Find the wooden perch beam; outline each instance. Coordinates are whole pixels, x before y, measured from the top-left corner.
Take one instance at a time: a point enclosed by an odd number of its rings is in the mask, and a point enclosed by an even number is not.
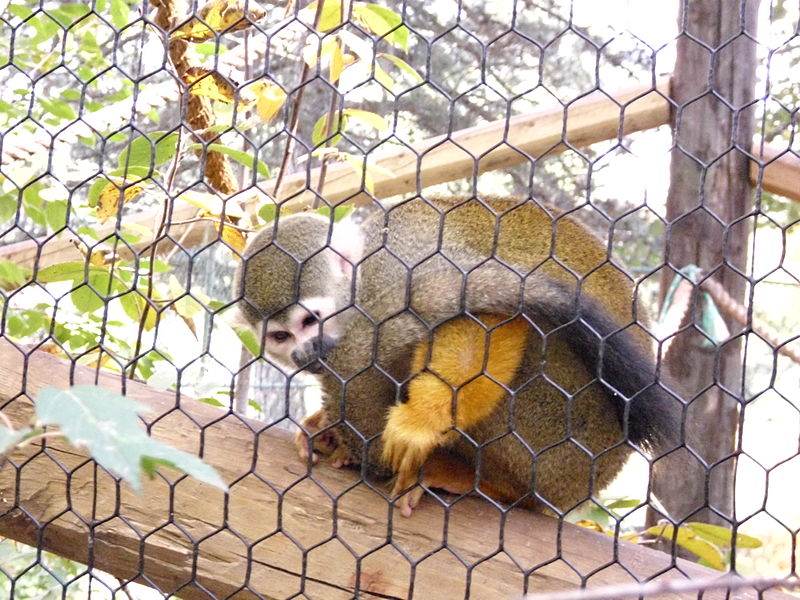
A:
[[[573,147],[578,148],[620,136],[620,119],[624,117],[624,134],[669,123],[668,80],[662,80],[655,89],[648,85],[606,94],[596,92],[565,107],[561,105],[514,117],[508,122],[504,119],[427,140],[406,149],[370,153],[369,166],[376,165],[383,169],[370,171],[375,184],[375,196],[381,198],[417,191],[417,174],[419,170],[422,187],[472,176],[476,168],[480,172],[504,168],[567,150],[562,138]],[[318,190],[319,169],[294,174],[283,182],[280,197],[291,209],[306,205],[313,199],[312,189],[324,195],[329,202],[336,203],[351,199],[364,202],[370,200],[363,192],[361,178],[348,163],[329,165],[323,188]],[[82,260],[82,256],[72,243],[73,235],[65,233],[58,236],[20,242],[0,248],[0,257],[30,268],[37,263],[40,268],[68,260]],[[181,240],[186,248],[218,236],[219,226],[206,221],[185,225],[170,225],[166,233],[170,236],[158,245],[163,252],[174,247],[174,240]],[[199,212],[196,206],[176,199],[170,221],[174,223],[191,219]],[[162,214],[158,211],[126,216],[123,222],[153,227]],[[97,229],[99,239],[113,234],[117,225],[113,222]],[[274,189],[274,182],[267,182],[262,189]],[[118,251],[124,255],[125,245],[119,245]],[[145,246],[144,242],[135,247],[140,250]]]
[[[471,498],[452,506],[447,522],[441,505],[427,497],[410,520],[397,516],[382,495],[357,479],[356,472],[315,466],[312,479],[286,434],[195,401],[126,380],[126,394],[150,406],[153,437],[196,454],[201,447],[204,459],[216,467],[231,487],[228,495],[190,478],[175,476],[145,481],[145,492],[139,497],[94,465],[83,451],[50,439],[46,452],[37,446],[17,450],[0,472],[0,534],[103,570],[123,580],[148,584],[187,600],[231,597],[285,598],[300,593],[325,600],[352,598],[358,573],[362,597],[407,598],[413,583],[414,598],[464,598],[467,580],[471,599],[519,598],[525,591],[523,570],[530,571],[527,592],[555,591],[579,588],[583,573],[590,587],[635,581],[615,560],[641,579],[652,577],[674,564],[669,555],[627,542],[616,542],[608,536],[564,523],[522,510],[510,511],[505,519],[487,502]],[[27,355],[7,341],[0,341],[0,403],[5,414],[17,425],[30,421],[33,398],[43,386],[94,383],[119,391],[123,380],[113,374],[76,365],[38,350]],[[706,577],[716,572],[679,560],[679,569],[692,578]],[[674,567],[658,579],[684,577]],[[400,551],[421,563],[413,570]],[[754,597],[737,591],[734,598]],[[465,567],[454,553],[474,568]]]
[[[792,153],[785,149],[780,149],[770,146],[765,146],[762,150],[759,144],[754,144],[752,154],[765,164],[761,177],[762,189],[771,193],[783,196],[795,201],[800,201],[800,156]],[[750,181],[753,186],[758,185],[761,168],[758,163],[750,161]]]
[[[375,185],[375,197],[382,198],[416,191],[418,169],[422,187],[472,176],[476,169],[481,172],[504,168],[567,150],[561,136],[575,149],[618,137],[621,131],[620,120],[624,116],[624,134],[670,123],[669,82],[663,79],[655,88],[644,86],[607,94],[597,92],[564,108],[560,105],[512,118],[507,124],[505,119],[424,141],[410,148],[383,153],[373,152],[369,164],[385,168],[371,172]],[[84,260],[68,232],[57,236],[25,241],[0,247],[0,258],[31,268],[36,264],[42,267],[69,260]],[[753,155],[770,164],[763,169],[762,188],[800,202],[800,157],[768,146],[762,152],[757,142],[753,148]],[[209,221],[180,224],[196,216],[198,207],[176,198],[167,232],[170,237],[160,242],[159,250],[170,251],[178,239],[185,248],[218,238],[219,226]],[[361,179],[348,164],[333,164],[328,169],[322,193],[329,202],[341,202],[349,199],[364,202],[370,200],[362,191]],[[281,189],[281,197],[289,207],[297,208],[310,203],[319,178],[319,169],[313,169],[308,173],[298,173],[286,179]],[[153,227],[162,213],[158,211],[124,216],[124,223]],[[97,228],[100,239],[115,233],[116,223]],[[751,162],[750,180],[756,185],[759,172],[758,163]],[[143,242],[134,246],[141,251],[148,243]],[[267,182],[262,189],[273,189],[273,182]],[[245,199],[249,192],[243,191],[240,196]],[[119,252],[124,255],[125,247],[119,246]]]
[[[371,172],[375,187],[375,195],[380,198],[417,191],[427,186],[469,177],[474,174],[504,168],[574,148],[579,148],[627,134],[663,125],[670,122],[669,79],[662,79],[655,87],[648,85],[612,92],[595,92],[564,107],[560,105],[466,129],[437,137],[394,152],[376,156],[367,162],[383,170]],[[328,169],[323,188],[315,190],[332,204],[350,199],[362,192],[361,177],[346,163]],[[314,171],[308,181],[305,176],[292,178],[281,188],[280,197],[290,199],[290,204],[310,201],[313,197],[307,188],[316,189],[318,177]]]

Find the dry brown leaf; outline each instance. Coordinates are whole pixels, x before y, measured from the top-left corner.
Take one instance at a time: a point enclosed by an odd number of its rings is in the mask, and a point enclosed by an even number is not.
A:
[[[48,342],[38,346],[37,350],[43,351],[56,356],[64,357],[67,355],[62,348],[57,344],[52,342]]]

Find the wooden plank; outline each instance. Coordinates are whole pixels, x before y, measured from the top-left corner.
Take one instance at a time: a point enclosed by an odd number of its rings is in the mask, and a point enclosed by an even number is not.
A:
[[[40,269],[57,263],[86,260],[82,252],[88,249],[71,232],[67,231],[55,236],[49,236],[17,242],[0,247],[0,259],[9,260],[21,266],[33,269],[35,265]],[[159,249],[162,253],[171,250],[175,245],[172,240],[187,240],[191,237],[191,244],[187,242],[187,246],[197,243],[214,228],[211,222],[183,225],[170,225],[169,232],[171,238],[160,242]],[[141,226],[155,230],[161,217],[161,210],[125,215],[123,219],[124,226]],[[175,207],[172,212],[171,221],[178,222],[192,219],[200,210],[190,203],[175,199]],[[113,221],[96,227],[96,234],[101,243],[105,241],[118,230],[118,225]],[[117,252],[120,256],[129,257],[128,245],[117,244]],[[132,246],[140,252],[151,243],[146,240]],[[103,245],[111,247],[114,240],[110,240]],[[93,245],[91,250],[95,250],[97,246]]]
[[[755,144],[751,153],[763,163],[762,189],[771,193],[780,195],[795,201],[800,201],[800,156],[787,150],[767,145],[762,148],[760,144]],[[762,169],[758,163],[751,161],[749,173],[751,185],[756,186]]]
[[[383,484],[372,488],[359,480],[355,472],[317,465],[312,475],[296,455],[288,435],[190,399],[80,366],[41,351],[25,352],[0,339],[0,400],[5,414],[16,424],[30,421],[31,399],[43,386],[94,383],[119,392],[124,385],[128,395],[150,406],[153,437],[190,452],[201,452],[231,486],[228,495],[192,479],[173,476],[147,480],[140,497],[89,462],[84,452],[50,439],[46,452],[35,446],[16,451],[0,473],[0,534],[91,565],[119,578],[149,584],[187,600],[229,597],[285,598],[303,590],[307,598],[351,599],[358,577],[362,597],[405,598],[413,586],[414,598],[464,598],[469,581],[469,599],[520,597],[523,593],[575,589],[585,576],[589,587],[630,582],[656,576],[667,579],[681,577],[669,555],[567,524],[542,515],[514,509],[504,517],[489,503],[471,497],[452,506],[446,521],[443,507],[428,497],[410,520],[397,516],[382,495]],[[717,573],[684,561],[676,562],[685,575],[695,578]],[[732,598],[755,597],[737,591]]]
[[[606,94],[596,92],[565,107],[559,105],[511,118],[508,122],[504,119],[423,141],[410,148],[371,154],[370,165],[376,164],[383,170],[371,172],[375,185],[374,197],[383,198],[416,190],[418,169],[422,187],[472,176],[476,167],[481,172],[504,168],[547,155],[565,151],[564,141],[577,148],[617,137],[620,133],[620,119],[624,116],[624,132],[629,133],[669,123],[668,80],[661,80],[655,90],[649,85]],[[333,204],[347,200],[364,203],[372,199],[362,191],[361,178],[348,163],[329,165],[323,189],[316,189],[320,170],[316,169],[286,177],[281,189],[281,197],[288,208],[297,209],[309,204],[315,196],[309,189],[315,189]],[[20,242],[0,247],[0,257],[32,269],[35,263],[41,268],[58,262],[82,259],[73,242],[74,236],[67,231],[58,236]],[[218,238],[218,225],[205,221],[186,225],[169,225],[169,238],[160,242],[159,249],[164,252],[174,249],[174,240],[179,240],[186,248]],[[174,223],[192,218],[197,212],[197,207],[176,199],[170,222]],[[124,222],[152,226],[161,216],[161,209],[151,212],[124,216]],[[112,234],[116,226],[114,222],[97,228],[101,239]],[[125,258],[127,247],[119,244],[118,251]],[[139,251],[149,244],[145,241],[133,246]],[[275,183],[267,182],[261,189],[272,190]]]
[[[558,105],[436,137],[394,152],[377,155],[367,164],[382,168],[371,173],[375,186],[374,195],[379,198],[412,192],[431,185],[469,177],[474,174],[504,168],[567,150],[569,146],[579,148],[626,134],[670,123],[669,79],[664,78],[650,85],[609,92],[597,91],[566,106]],[[329,167],[323,187],[317,187],[318,171],[313,170],[307,180],[305,175],[292,177],[281,187],[280,198],[289,200],[290,205],[309,202],[313,196],[305,189],[310,188],[333,203],[347,200],[362,192],[361,177],[347,163]]]

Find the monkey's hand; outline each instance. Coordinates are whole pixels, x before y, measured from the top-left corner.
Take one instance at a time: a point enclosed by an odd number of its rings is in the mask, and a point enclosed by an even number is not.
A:
[[[324,410],[320,409],[301,420],[301,429],[295,434],[294,441],[299,457],[305,462],[310,456],[313,465],[318,462],[320,454],[334,456],[339,449],[338,441],[332,428],[323,433],[319,433],[331,424]]]
[[[425,461],[436,448],[447,444],[457,439],[458,433],[451,429],[443,431],[430,419],[430,415],[416,410],[412,403],[394,405],[389,410],[387,423],[382,435],[383,447],[383,459],[392,469],[397,476],[391,493],[395,496],[417,483],[419,471]],[[410,516],[414,508],[425,491],[416,487],[397,500],[396,505],[404,516]]]

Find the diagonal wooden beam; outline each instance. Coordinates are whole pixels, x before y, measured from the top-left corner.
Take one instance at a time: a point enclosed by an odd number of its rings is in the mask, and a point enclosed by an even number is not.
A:
[[[526,590],[542,592],[575,589],[584,583],[589,587],[634,582],[638,579],[705,578],[716,572],[645,547],[516,508],[505,515],[488,503],[471,497],[452,506],[446,521],[443,507],[433,498],[425,498],[411,519],[400,518],[381,493],[383,486],[369,487],[351,470],[316,465],[310,474],[285,433],[171,392],[158,391],[106,371],[98,372],[41,351],[26,351],[0,339],[0,408],[17,425],[29,422],[32,412],[31,400],[43,386],[96,383],[110,390],[121,390],[150,408],[153,437],[195,454],[202,448],[203,458],[217,468],[230,487],[228,494],[177,474],[145,481],[140,497],[93,464],[84,451],[49,439],[46,450],[34,445],[13,453],[0,472],[0,534],[92,566],[127,582],[136,581],[188,600],[216,598],[284,598],[305,592],[310,598],[352,599],[358,580],[362,598],[408,598],[411,593],[418,598],[463,598],[468,580],[471,598],[516,598]],[[606,568],[617,560],[625,568]]]

